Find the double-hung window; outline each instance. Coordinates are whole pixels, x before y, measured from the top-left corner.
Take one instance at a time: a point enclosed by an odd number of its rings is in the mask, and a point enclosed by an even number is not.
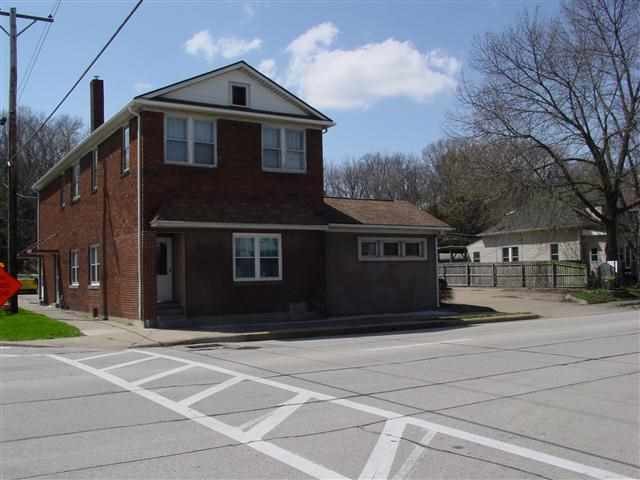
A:
[[[557,243],[554,243],[550,244],[550,260],[553,261],[558,261],[559,259],[559,246]]]
[[[79,286],[79,251],[76,249],[70,250],[69,255],[69,280],[70,286],[75,287]]]
[[[502,260],[504,263],[515,262],[519,262],[519,247],[504,247],[502,250]]]
[[[358,255],[360,261],[401,260],[422,260],[426,259],[426,239],[404,238],[392,238],[358,237]]]
[[[282,255],[281,234],[267,234],[233,233],[233,269],[234,281],[238,282],[247,281],[273,281],[282,279]]]
[[[165,163],[205,166],[216,166],[216,136],[215,121],[188,117],[167,116],[165,124]]]
[[[480,252],[476,251],[477,252],[473,252],[473,263],[480,263]]]
[[[305,130],[301,129],[283,128],[263,125],[262,130],[262,164],[263,170],[270,171],[278,171],[296,173],[302,173],[306,172]]]
[[[122,129],[122,146],[121,169],[121,173],[124,174],[129,172],[130,168],[130,129],[128,125]]]
[[[100,286],[100,272],[101,268],[100,257],[100,249],[99,245],[93,245],[89,247],[89,280],[91,286]]]
[[[72,167],[72,182],[71,186],[72,196],[72,201],[77,201],[80,197],[80,184],[81,166],[79,162]]]
[[[598,262],[599,260],[599,252],[597,247],[590,249],[590,258],[591,262]]]
[[[91,158],[91,191],[96,192],[98,188],[97,181],[98,159],[98,150],[93,150]]]

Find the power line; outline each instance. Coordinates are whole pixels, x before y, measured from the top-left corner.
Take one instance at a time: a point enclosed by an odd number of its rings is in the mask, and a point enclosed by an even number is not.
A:
[[[18,100],[20,100],[25,90],[38,59],[41,51],[48,36],[52,24],[50,23],[44,26],[33,53],[28,63],[24,74],[24,78],[18,96]],[[57,0],[50,12],[49,16],[55,18],[60,7],[62,0]]]
[[[143,0],[139,0],[115,31],[109,39],[71,87],[51,112],[29,138],[23,143],[22,148],[26,144],[30,143],[40,132],[68,98],[82,80],[117,36],[140,6],[143,2]],[[9,160],[10,163],[14,160],[18,153],[17,151]]]

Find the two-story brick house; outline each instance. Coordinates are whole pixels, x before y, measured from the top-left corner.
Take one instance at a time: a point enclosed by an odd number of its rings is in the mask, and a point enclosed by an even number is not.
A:
[[[322,315],[414,311],[438,306],[436,235],[448,228],[444,223],[406,202],[326,198],[323,193],[323,135],[335,122],[242,61],[136,97],[104,123],[102,80],[91,82],[91,133],[33,185],[39,195],[38,240],[30,252],[41,257],[41,301],[103,317],[142,319],[148,325],[164,325],[177,318],[216,321],[242,320],[244,315],[266,314],[286,318],[313,313]]]

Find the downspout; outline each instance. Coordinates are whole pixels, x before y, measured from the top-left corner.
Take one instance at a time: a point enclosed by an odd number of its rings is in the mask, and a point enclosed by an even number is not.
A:
[[[139,111],[128,107],[129,112],[136,117],[137,123],[136,150],[137,174],[137,278],[137,300],[138,320],[144,321],[143,298],[143,282],[142,259],[142,170],[141,153],[142,131],[141,126],[142,118]]]
[[[107,277],[107,264],[106,260],[107,256],[107,221],[106,217],[107,213],[107,166],[108,162],[106,157],[102,162],[103,168],[103,175],[102,196],[103,200],[102,209],[102,239],[100,244],[101,266],[101,276],[100,281],[102,296],[102,319],[106,321],[108,317]],[[99,144],[96,149],[98,158],[99,160],[100,146]]]

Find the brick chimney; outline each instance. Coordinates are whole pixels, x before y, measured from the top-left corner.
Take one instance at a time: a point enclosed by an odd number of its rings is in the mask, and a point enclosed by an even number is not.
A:
[[[104,123],[104,88],[103,81],[96,76],[90,81],[90,123],[91,131],[93,131]]]

